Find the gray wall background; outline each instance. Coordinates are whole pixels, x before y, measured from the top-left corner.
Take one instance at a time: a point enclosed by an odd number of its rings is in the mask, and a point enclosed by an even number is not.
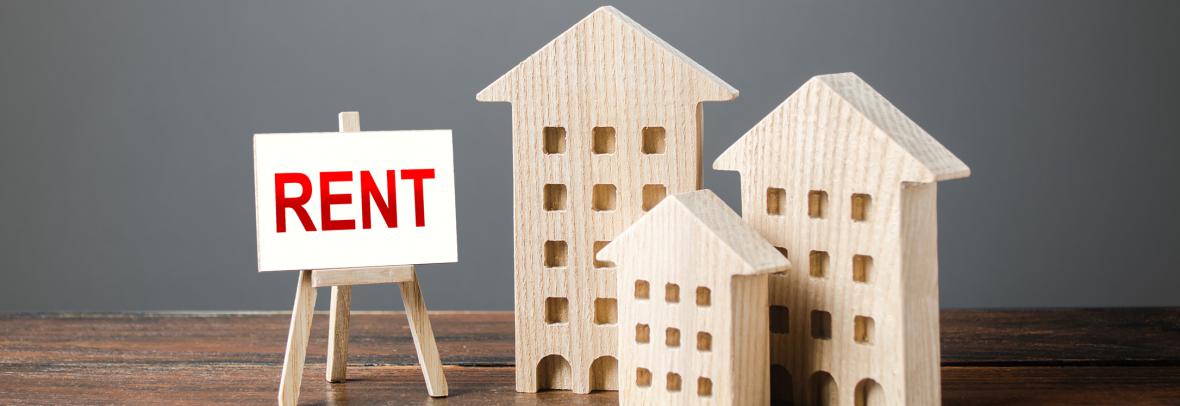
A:
[[[297,274],[255,272],[251,137],[256,132],[334,131],[337,111],[360,110],[363,129],[454,128],[459,193],[460,264],[422,266],[423,286],[432,309],[511,309],[510,106],[475,102],[473,94],[595,8],[599,2],[507,1],[241,1],[115,0],[89,1],[1,0],[0,9],[0,173],[5,178],[0,195],[0,311],[289,309]],[[614,5],[742,91],[737,101],[705,105],[705,159],[707,163],[812,75],[854,70],[970,165],[974,176],[940,185],[941,295],[943,307],[1105,306],[1180,305],[1177,238],[1180,170],[1177,127],[1180,87],[1180,2],[1050,0],[849,2],[845,1],[720,1],[654,0]],[[358,288],[354,297],[358,309],[401,308],[395,286]],[[705,170],[704,184],[738,208],[738,175]]]

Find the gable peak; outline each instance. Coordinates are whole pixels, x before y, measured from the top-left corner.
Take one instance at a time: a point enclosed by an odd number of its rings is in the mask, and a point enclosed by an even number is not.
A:
[[[815,76],[810,79],[728,148],[715,161],[713,167],[718,170],[739,170],[747,166],[762,164],[758,162],[745,162],[750,155],[747,151],[759,142],[780,142],[781,138],[753,140],[757,137],[770,137],[771,131],[756,131],[772,124],[772,118],[781,114],[783,109],[790,108],[792,99],[799,97],[818,86],[836,96],[839,101],[845,103],[886,137],[890,146],[898,149],[916,165],[920,177],[907,180],[925,183],[969,177],[970,169],[952,153],[856,74],[848,72]]]
[[[498,101],[511,101],[512,87],[516,81],[538,80],[535,70],[529,68],[561,63],[551,56],[557,53],[557,48],[564,46],[563,51],[569,53],[569,48],[578,53],[585,53],[606,46],[614,47],[617,52],[631,53],[624,58],[634,63],[648,56],[639,51],[645,49],[667,55],[674,64],[679,64],[690,74],[690,79],[699,90],[701,101],[724,101],[734,99],[738,94],[737,90],[711,72],[617,9],[612,6],[602,6],[583,18],[476,94],[477,101],[493,102]],[[614,38],[620,31],[631,34],[636,40],[627,44]],[[595,58],[583,58],[578,60],[578,64],[603,63]],[[669,77],[674,68],[664,67]],[[592,37],[588,41],[584,36]]]
[[[790,262],[776,249],[752,228],[712,191],[706,189],[668,196],[619,235],[598,253],[598,258],[612,258],[640,243],[638,239],[668,237],[656,234],[662,228],[657,221],[691,222],[700,227],[702,234],[714,240],[742,266],[727,268],[732,275],[746,275],[778,272],[790,268]]]

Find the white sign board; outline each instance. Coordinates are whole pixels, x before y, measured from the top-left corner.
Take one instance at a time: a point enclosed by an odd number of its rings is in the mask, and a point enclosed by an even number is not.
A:
[[[425,130],[421,131],[398,131],[329,133],[255,134],[254,141],[255,200],[259,271],[302,270],[451,262],[457,261],[457,241],[452,138],[450,130]]]

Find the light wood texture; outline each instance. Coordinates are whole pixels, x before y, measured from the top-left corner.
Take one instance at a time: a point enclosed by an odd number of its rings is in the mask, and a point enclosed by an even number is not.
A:
[[[729,101],[738,95],[736,90],[613,7],[601,7],[567,30],[477,94],[477,101],[512,102],[514,227],[514,265],[516,332],[516,391],[531,392],[547,389],[568,389],[580,394],[611,386],[604,377],[616,374],[616,326],[595,323],[596,303],[615,298],[614,269],[595,264],[593,253],[667,194],[693,191],[701,186],[702,101]]]
[[[423,296],[415,273],[411,269],[411,280],[399,284],[406,315],[411,334],[428,392],[431,397],[444,397],[448,395],[448,385],[443,372],[443,367]]]
[[[316,290],[311,284],[311,271],[300,271],[291,318],[279,387],[278,402],[281,406],[293,405],[297,404],[302,379],[302,375],[316,298]]]
[[[326,358],[325,379],[329,382],[338,383],[347,381],[347,366],[351,312],[351,286],[363,284],[398,283],[409,323],[409,327],[429,396],[434,397],[448,397],[448,387],[424,300],[413,265],[347,268],[302,271],[288,338],[279,393],[279,403],[284,406],[297,404],[306,349],[309,337],[317,287],[332,286],[328,347]],[[360,132],[359,112],[342,112],[338,114],[339,132]]]
[[[284,355],[273,350],[282,345],[289,328],[289,312],[171,313],[0,313],[0,404],[92,405],[97,404],[260,405],[275,404],[276,371]],[[1104,309],[978,310],[949,309],[941,312],[943,401],[949,405],[1170,405],[1180,398],[1180,319],[1180,308],[1112,308]],[[350,355],[352,361],[349,384],[328,384],[322,379],[329,318],[317,316],[308,350],[301,400],[305,404],[363,404],[438,405],[440,401],[421,395],[421,371],[415,354],[406,345],[412,339],[403,312],[363,312],[353,312],[354,331]],[[513,353],[513,316],[511,312],[431,312],[431,318],[452,390],[445,402],[461,405],[614,405],[618,393],[604,391],[582,396],[567,392],[520,394],[514,392]]]
[[[329,327],[326,375],[326,381],[336,383],[345,382],[347,374],[347,363],[349,339],[348,334],[351,315],[351,286],[331,286],[331,303],[329,312],[330,318]]]
[[[373,267],[350,268],[315,270],[313,274],[313,286],[317,287],[374,284],[399,283],[413,280],[414,268],[411,264],[403,266]]]
[[[338,113],[338,128],[339,132],[361,132],[359,116],[359,112],[353,111],[343,112]]]
[[[668,197],[599,252],[598,259],[617,264],[618,318],[619,327],[620,405],[714,404],[761,405],[770,403],[767,274],[788,269],[790,263],[711,191],[703,190]]]
[[[328,351],[325,375],[326,380],[333,383],[344,382],[347,376],[347,359],[349,339],[349,329],[351,306],[351,285],[359,281],[366,281],[383,280],[384,278],[369,278],[359,277],[358,273],[368,277],[370,269],[338,269],[334,270],[317,270],[312,272],[312,283],[313,287],[331,286],[331,296]],[[340,132],[360,132],[359,112],[340,112],[338,116],[338,128]]]
[[[970,175],[967,166],[853,73],[813,77],[728,149],[714,162],[714,169],[739,171],[741,175],[743,217],[775,246],[783,248],[797,266],[795,270],[769,278],[771,314],[780,314],[781,325],[771,325],[772,393],[800,405],[831,399],[840,404],[940,404],[936,215],[936,182]]]

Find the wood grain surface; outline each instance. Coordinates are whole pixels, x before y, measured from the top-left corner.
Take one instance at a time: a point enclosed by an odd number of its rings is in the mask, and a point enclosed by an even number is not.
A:
[[[290,313],[265,313],[0,314],[0,404],[274,404]],[[1180,403],[1180,308],[1124,308],[1061,310],[946,310],[942,311],[943,402],[952,405],[987,405],[1100,404],[1175,405]],[[339,385],[323,382],[329,319],[320,313],[314,320],[299,404],[614,404],[615,392],[575,395],[568,392],[514,393],[512,315],[508,312],[439,312],[430,314],[450,386],[450,398],[428,398],[404,314],[396,312],[355,312],[352,317],[348,381]]]
[[[593,259],[596,250],[634,222],[665,195],[700,190],[702,179],[703,102],[733,100],[738,91],[614,7],[604,5],[573,25],[477,94],[477,101],[512,103],[514,282],[516,340],[516,389],[524,393],[553,388],[589,393],[612,372],[598,363],[617,357],[617,326],[592,323],[600,300],[615,299],[615,270]]]
[[[965,164],[855,73],[836,73],[812,77],[717,158],[713,168],[741,173],[742,214],[749,224],[793,262],[793,271],[770,277],[769,304],[785,317],[771,337],[770,363],[778,368],[779,381],[793,381],[794,395],[796,403],[825,399],[836,404],[940,404],[939,316],[937,226],[937,181],[966,177],[971,172]]]

